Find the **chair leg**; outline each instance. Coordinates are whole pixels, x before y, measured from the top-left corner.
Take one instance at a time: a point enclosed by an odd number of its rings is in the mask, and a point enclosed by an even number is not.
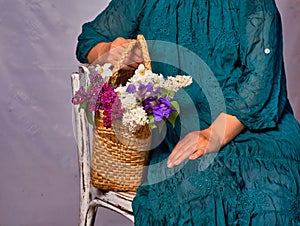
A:
[[[81,215],[80,220],[78,226],[94,226],[95,222],[96,215],[97,211],[97,206],[90,206],[84,210],[83,209],[79,210],[81,211]]]
[[[95,221],[97,210],[98,207],[96,206],[90,206],[90,207],[87,212],[86,218],[86,222],[85,226],[94,226],[95,222]]]

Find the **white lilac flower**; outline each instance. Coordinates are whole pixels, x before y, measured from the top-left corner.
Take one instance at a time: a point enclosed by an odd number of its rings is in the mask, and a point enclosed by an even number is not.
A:
[[[162,74],[153,74],[156,76],[153,78],[154,88],[160,88],[162,87],[165,80]]]
[[[120,86],[114,89],[114,91],[119,95],[117,96],[121,97],[125,95],[127,95],[126,89],[127,91],[127,86]]]
[[[110,63],[106,63],[102,66],[98,64],[96,65],[95,70],[95,71],[99,72],[102,76],[104,78],[113,76],[112,75],[112,70],[110,68],[112,65]]]
[[[181,88],[188,86],[192,84],[192,78],[191,76],[181,75],[177,75],[175,78],[178,83],[179,83]]]
[[[175,86],[174,82],[173,84],[171,80],[166,80],[163,84],[163,88],[170,91],[175,92],[177,92],[179,88],[180,87]]]
[[[139,106],[137,107],[124,112],[122,119],[123,124],[132,132],[136,131],[136,129],[140,127],[149,123],[148,119],[147,114],[143,108]]]
[[[137,105],[136,97],[135,94],[126,94],[128,95],[123,95],[120,97],[119,97],[122,104],[122,109],[128,110],[129,109],[135,108]]]
[[[193,77],[189,76],[178,75],[174,77],[169,76],[165,82],[163,84],[163,88],[164,88],[171,91],[176,92],[181,88],[185,87],[191,84],[192,82],[192,78]]]

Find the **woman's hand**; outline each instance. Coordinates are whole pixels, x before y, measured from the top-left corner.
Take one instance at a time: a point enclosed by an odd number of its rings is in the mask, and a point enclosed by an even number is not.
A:
[[[188,158],[191,160],[193,160],[207,153],[216,152],[220,150],[221,144],[217,136],[214,135],[211,128],[210,128],[200,131],[195,131],[188,134],[176,145],[169,157],[167,163],[167,167],[171,168],[178,165]]]
[[[224,113],[220,113],[220,114],[215,120],[210,127],[204,130],[192,132],[185,136],[175,147],[169,157],[167,163],[167,167],[171,168],[182,163],[185,159],[190,158],[188,159],[193,160],[207,153],[217,152],[225,145],[237,136],[245,127],[235,116]]]
[[[93,63],[97,61],[102,64],[105,63],[110,63],[114,65],[118,62],[122,54],[125,50],[130,42],[134,41],[130,39],[125,39],[121,37],[117,37],[114,41],[110,42],[105,42],[99,43],[91,49],[87,56],[89,63]],[[135,70],[138,66],[139,64],[143,63],[143,58],[141,49],[135,46],[129,55],[125,60],[123,64],[122,69],[129,70]]]
[[[113,64],[111,65],[115,65],[119,60],[122,54],[125,50],[130,42],[134,40],[126,39],[120,37],[111,42],[110,49],[109,54],[108,52],[107,62]],[[134,47],[130,54],[127,58],[123,64],[122,68],[128,70],[133,70],[137,68],[139,67],[137,66],[143,62],[143,58],[141,49],[137,47]]]

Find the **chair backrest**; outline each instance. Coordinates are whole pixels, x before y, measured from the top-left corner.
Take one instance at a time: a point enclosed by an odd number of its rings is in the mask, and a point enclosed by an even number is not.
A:
[[[134,216],[133,218],[131,203],[136,193],[115,192],[109,191],[102,191],[94,188],[91,184],[90,174],[91,172],[91,150],[92,138],[90,135],[89,124],[84,110],[77,105],[73,105],[73,124],[77,147],[79,169],[80,189],[80,207],[79,226],[89,226],[94,225],[98,205],[114,211],[122,215],[134,223]],[[79,72],[71,73],[72,91],[73,96],[78,91],[81,86],[86,88],[89,83],[89,71],[87,67],[82,64],[79,68]]]
[[[79,109],[79,105],[73,105],[73,123],[75,134],[77,147],[79,168],[80,190],[80,206],[88,209],[90,201],[91,201],[92,193],[90,182],[90,166],[91,152],[89,130],[89,125],[87,120],[83,109]],[[73,96],[79,89],[81,85],[86,85],[86,72],[82,66],[79,66],[79,73],[75,72],[71,74],[72,90]],[[80,220],[84,219],[85,216],[81,216],[85,213],[80,213]]]

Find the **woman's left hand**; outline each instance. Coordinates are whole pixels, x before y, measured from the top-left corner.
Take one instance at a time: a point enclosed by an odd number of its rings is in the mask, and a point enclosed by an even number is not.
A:
[[[245,126],[240,122],[236,116],[230,115],[222,112],[214,121],[210,127],[204,130],[192,132],[185,136],[175,147],[169,157],[167,163],[167,167],[171,168],[178,165],[188,158],[191,160],[193,160],[207,153],[218,152],[220,148],[224,146],[233,139],[241,132],[245,129]]]
[[[207,153],[220,151],[221,144],[220,140],[217,136],[212,133],[212,128],[208,128],[204,130],[191,132],[184,137],[175,147],[169,157],[167,163],[167,167],[171,168],[178,165],[188,158],[191,160],[193,160]]]

